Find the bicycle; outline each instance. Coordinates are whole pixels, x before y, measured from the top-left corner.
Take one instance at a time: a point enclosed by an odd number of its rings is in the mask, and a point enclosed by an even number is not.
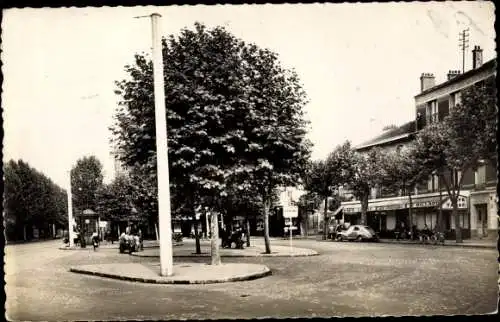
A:
[[[441,232],[437,232],[431,235],[431,241],[432,241],[434,245],[440,244],[444,245],[445,243],[445,238],[443,233]]]

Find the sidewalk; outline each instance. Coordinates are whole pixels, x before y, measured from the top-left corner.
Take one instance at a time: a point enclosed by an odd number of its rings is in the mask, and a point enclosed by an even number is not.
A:
[[[497,247],[496,241],[486,240],[463,240],[463,243],[457,243],[451,240],[446,240],[444,245],[440,244],[436,245],[439,246],[464,247],[477,248],[485,248],[496,249]],[[434,245],[430,242],[423,244],[419,241],[402,240],[388,239],[380,239],[380,243],[404,244],[428,245]]]
[[[114,263],[112,264],[82,265],[70,268],[70,272],[123,280],[146,283],[165,284],[202,284],[231,282],[255,279],[273,274],[267,266],[257,264],[239,263],[212,265],[197,263],[184,263],[174,264],[173,269],[173,275],[168,277],[160,276],[160,263]]]

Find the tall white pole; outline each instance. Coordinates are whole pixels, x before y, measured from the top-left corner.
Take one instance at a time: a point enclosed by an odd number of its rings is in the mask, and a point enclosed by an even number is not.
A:
[[[173,274],[173,262],[170,203],[169,176],[167,136],[167,125],[165,101],[163,64],[162,47],[160,31],[160,19],[161,15],[157,13],[151,14],[152,28],[153,54],[154,87],[155,113],[157,160],[158,203],[159,226],[160,240],[160,272],[161,276],[169,276]]]
[[[68,231],[69,247],[73,247],[74,246],[73,225],[73,220],[72,201],[72,197],[71,176],[71,171],[69,171],[68,174],[67,198],[68,208]]]

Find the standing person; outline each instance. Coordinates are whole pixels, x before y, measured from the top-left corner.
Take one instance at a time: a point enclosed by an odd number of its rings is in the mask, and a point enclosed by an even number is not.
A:
[[[140,229],[138,230],[139,246],[139,250],[142,251],[143,249],[143,237],[142,230]]]
[[[94,252],[98,246],[99,242],[98,232],[97,234],[97,232],[93,232],[92,237],[91,236]]]

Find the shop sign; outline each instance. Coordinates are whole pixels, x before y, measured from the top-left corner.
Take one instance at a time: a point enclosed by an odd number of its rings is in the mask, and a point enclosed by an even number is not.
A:
[[[412,207],[415,208],[419,208],[434,207],[439,205],[439,200],[425,200],[423,201],[417,201],[412,203]],[[406,204],[406,208],[409,208],[410,204],[408,204],[410,203]]]
[[[283,217],[286,218],[293,218],[298,217],[298,207],[296,206],[287,206],[283,207]]]

